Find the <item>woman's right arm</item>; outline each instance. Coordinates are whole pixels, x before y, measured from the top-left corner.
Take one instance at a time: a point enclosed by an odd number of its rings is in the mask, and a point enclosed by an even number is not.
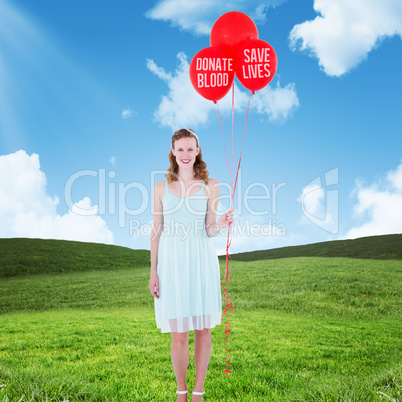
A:
[[[160,236],[162,232],[163,226],[163,210],[161,198],[161,193],[163,189],[163,181],[159,181],[161,182],[156,183],[154,187],[153,204],[154,202],[154,218],[153,227],[151,235],[151,267],[149,288],[151,293],[154,297],[159,298],[159,279],[157,275],[158,249],[159,242]]]

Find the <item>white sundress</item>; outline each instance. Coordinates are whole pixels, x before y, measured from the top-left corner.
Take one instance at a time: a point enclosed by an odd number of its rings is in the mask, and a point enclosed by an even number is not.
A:
[[[201,330],[205,328],[211,328],[221,324],[222,308],[220,282],[220,270],[218,257],[214,246],[205,229],[205,218],[207,210],[207,198],[203,193],[205,182],[198,192],[186,198],[179,198],[169,192],[167,179],[166,181],[166,191],[162,201],[164,223],[158,246],[157,274],[159,278],[159,299],[154,298],[155,315],[157,327],[161,329],[161,333],[172,332],[186,332],[192,330]]]

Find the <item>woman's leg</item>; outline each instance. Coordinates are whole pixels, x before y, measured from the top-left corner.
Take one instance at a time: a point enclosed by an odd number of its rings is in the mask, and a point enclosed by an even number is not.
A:
[[[175,374],[177,381],[177,390],[182,391],[187,390],[186,379],[187,370],[189,362],[189,332],[180,333],[172,332],[171,356]],[[187,395],[178,395],[178,401],[187,401]]]
[[[204,383],[206,375],[210,357],[212,345],[211,329],[207,328],[203,330],[195,330],[195,341],[194,350],[196,373],[196,379],[194,389],[194,391],[200,392],[204,391]],[[193,396],[193,401],[202,401],[202,396]]]

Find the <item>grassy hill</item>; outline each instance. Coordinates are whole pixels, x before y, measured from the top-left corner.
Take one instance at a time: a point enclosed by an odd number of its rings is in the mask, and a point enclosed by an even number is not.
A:
[[[6,239],[0,239],[0,277],[47,273],[58,273],[80,271],[103,270],[117,270],[123,268],[150,267],[150,250],[135,250],[120,246],[72,241],[18,238]],[[394,234],[392,235],[374,236],[348,240],[331,241],[298,246],[293,246],[273,249],[231,254],[231,259],[235,261],[252,261],[296,257],[339,257],[373,259],[390,260],[402,260],[402,234]],[[219,256],[220,261],[225,260],[226,256]]]
[[[105,270],[115,270],[125,268],[134,268],[138,267],[149,266],[150,262],[150,252],[147,250],[135,250],[119,246],[96,243],[90,243],[74,241],[19,238],[7,238],[5,239],[0,239],[0,277],[47,273],[58,273],[78,271]]]
[[[205,388],[205,399],[219,401],[390,401],[402,401],[402,385],[401,284],[400,235],[356,239],[343,242],[331,242],[238,254],[249,259],[230,262],[233,272],[229,292],[235,311],[230,318],[230,340],[224,345],[225,318],[212,332],[212,351]],[[92,243],[34,239],[0,239],[0,401],[167,401],[176,399],[176,383],[170,355],[171,334],[161,334],[155,323],[154,300],[149,291],[149,251]],[[195,381],[194,349],[195,343],[193,330],[190,336],[190,356],[188,385],[191,391]],[[233,373],[226,379],[224,373],[225,346],[230,348]],[[221,261],[221,279],[225,269],[225,262]]]
[[[238,261],[253,261],[269,259],[274,259],[294,257],[340,257],[387,260],[390,259],[402,260],[402,234],[393,234],[391,235],[372,236],[346,240],[337,240],[297,246],[292,246],[273,249],[231,254],[231,259]],[[227,256],[219,256],[222,261]]]

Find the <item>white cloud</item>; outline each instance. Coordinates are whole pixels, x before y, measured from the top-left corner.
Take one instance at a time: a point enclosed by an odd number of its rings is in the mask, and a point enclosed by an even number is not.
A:
[[[147,60],[147,68],[167,84],[169,91],[167,95],[163,96],[158,108],[154,114],[155,119],[163,126],[167,126],[177,131],[178,127],[195,127],[208,121],[210,111],[216,114],[217,106],[211,101],[207,100],[196,92],[191,83],[189,76],[189,63],[185,54],[181,52],[177,56],[179,60],[179,65],[174,74],[165,71],[162,67],[158,67],[153,60]],[[252,98],[250,104],[250,109],[256,109],[258,113],[267,115],[271,121],[285,119],[299,106],[299,102],[296,92],[294,84],[288,84],[285,88],[281,88],[278,83],[276,88],[266,87],[256,93]],[[235,84],[235,111],[243,111],[247,107],[248,99],[248,95],[244,92]],[[231,110],[231,91],[229,94],[219,101],[219,108],[222,113],[229,113]]]
[[[148,69],[161,79],[166,82],[172,81],[172,77],[171,73],[166,73],[164,69],[160,67],[158,67],[154,61],[150,59],[147,60],[147,65]],[[189,68],[186,57],[183,53],[179,53],[177,57],[178,57],[181,62],[181,65],[185,65],[183,66]]]
[[[354,191],[358,201],[354,208],[355,216],[358,218],[363,219],[368,217],[368,221],[357,227],[351,228],[347,233],[346,238],[354,238],[375,235],[402,233],[402,162],[396,170],[388,172],[386,179],[384,184],[374,182],[371,186],[365,187],[357,180],[357,186]]]
[[[82,211],[92,209],[96,214],[97,206],[91,206],[91,200],[87,197],[76,203],[68,213],[62,216],[57,214],[56,207],[59,202],[58,197],[52,197],[47,194],[47,185],[45,173],[40,170],[39,156],[34,153],[30,156],[21,150],[12,154],[0,156],[0,237],[18,237],[62,239],[113,244],[113,233],[108,229],[104,220],[99,216],[93,213],[86,216],[82,215]]]
[[[294,50],[298,47],[302,50],[307,50],[319,59],[319,64],[326,74],[332,76],[340,76],[356,66],[367,57],[368,53],[374,48],[386,37],[397,35],[402,36],[402,1],[396,0],[314,0],[314,9],[319,15],[313,20],[304,22],[295,26],[290,33],[291,46]]]
[[[387,176],[387,180],[391,185],[393,189],[399,191],[397,192],[402,192],[402,162],[395,171],[392,171],[388,172]]]
[[[134,115],[134,111],[131,110],[130,107],[126,107],[128,108],[123,109],[122,114],[122,118],[125,119],[130,118]]]
[[[213,24],[221,15],[227,12],[235,10],[243,12],[253,19],[255,23],[264,23],[266,19],[266,14],[269,8],[278,6],[288,0],[237,0],[234,2],[219,2],[211,0],[162,0],[154,7],[146,13],[147,17],[154,20],[160,20],[170,22],[172,26],[185,30],[190,31],[198,35],[209,35]]]
[[[271,120],[285,119],[295,110],[299,107],[299,100],[296,92],[294,83],[286,85],[284,88],[281,88],[278,80],[276,88],[273,88],[269,85],[259,91],[257,91],[252,99],[252,106],[261,114],[267,114]]]

